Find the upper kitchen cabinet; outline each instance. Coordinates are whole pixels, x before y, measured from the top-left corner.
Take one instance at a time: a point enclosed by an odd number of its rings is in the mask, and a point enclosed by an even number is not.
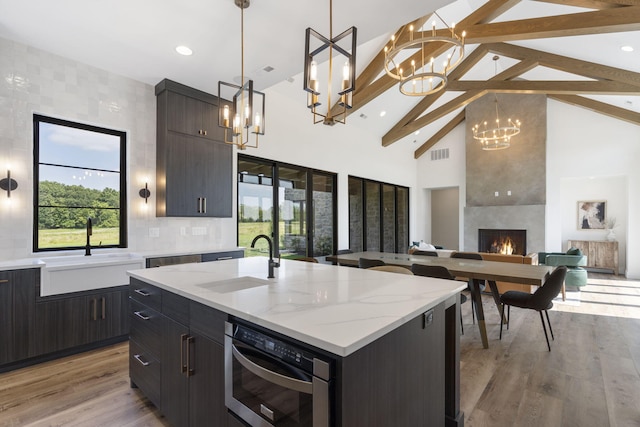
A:
[[[218,97],[165,79],[156,86],[157,104],[157,132],[156,165],[157,184],[156,215],[178,217],[232,217],[232,146],[224,142],[224,130],[218,126]]]

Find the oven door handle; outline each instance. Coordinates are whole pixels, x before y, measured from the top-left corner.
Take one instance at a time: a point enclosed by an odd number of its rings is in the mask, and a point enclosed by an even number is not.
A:
[[[285,388],[308,394],[312,394],[313,388],[313,383],[288,377],[264,368],[248,359],[237,349],[235,345],[232,345],[232,354],[243,367],[251,372],[255,375],[267,381]]]

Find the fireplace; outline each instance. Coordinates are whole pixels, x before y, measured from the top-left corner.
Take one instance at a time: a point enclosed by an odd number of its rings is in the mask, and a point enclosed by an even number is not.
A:
[[[489,229],[479,229],[478,240],[478,251],[482,252],[521,255],[526,255],[526,230]]]

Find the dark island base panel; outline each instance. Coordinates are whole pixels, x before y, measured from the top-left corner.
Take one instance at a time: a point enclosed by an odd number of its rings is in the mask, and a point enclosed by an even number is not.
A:
[[[332,427],[355,427],[386,426],[409,427],[431,425],[463,427],[463,414],[459,412],[459,399],[455,398],[457,387],[445,387],[446,382],[459,379],[459,349],[456,345],[455,331],[459,331],[457,305],[445,309],[444,302],[345,358],[332,355],[336,366],[334,409]],[[132,290],[144,287],[146,298],[132,292],[132,310],[144,313],[144,317],[163,319],[164,329],[157,331],[159,341],[168,344],[156,354],[152,352],[142,356],[145,366],[130,358],[131,387],[138,387],[154,403],[160,403],[159,409],[169,421],[179,419],[170,414],[174,409],[163,403],[184,400],[175,394],[184,393],[192,399],[198,394],[188,386],[189,392],[177,386],[167,390],[164,386],[173,374],[165,370],[173,364],[164,361],[169,343],[177,340],[181,335],[171,331],[178,325],[171,317],[178,314],[185,327],[178,332],[196,336],[195,341],[202,343],[203,337],[197,337],[196,331],[205,325],[196,325],[204,319],[208,319],[209,336],[205,359],[216,362],[216,366],[208,366],[203,379],[198,370],[192,377],[179,377],[186,382],[199,381],[213,387],[214,392],[208,395],[217,397],[220,401],[211,401],[206,409],[217,408],[217,415],[209,414],[220,420],[225,420],[230,427],[246,427],[244,423],[226,409],[224,399],[222,346],[215,343],[220,341],[224,321],[234,317],[139,281],[132,279]],[[139,333],[138,326],[146,325],[154,320],[132,322],[132,339],[130,343],[132,354],[144,354],[145,346],[139,347],[138,341],[147,339]],[[151,309],[156,299],[160,303],[161,313]],[[185,400],[183,408],[187,413],[192,406]],[[184,418],[198,417],[198,413],[192,412]],[[447,340],[447,333],[452,330],[455,335]],[[161,337],[167,334],[172,337],[169,341]],[[142,305],[136,300],[142,300],[149,305]],[[447,325],[447,320],[453,320],[453,325]],[[404,404],[394,404],[398,399]],[[175,310],[182,306],[184,310]]]

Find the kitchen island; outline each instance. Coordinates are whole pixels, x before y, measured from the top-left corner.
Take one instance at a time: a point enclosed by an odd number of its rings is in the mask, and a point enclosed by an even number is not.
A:
[[[175,357],[187,381],[197,383],[200,352],[197,343],[205,341],[213,354],[204,359],[217,361],[217,365],[204,369],[211,374],[203,383],[218,390],[210,398],[219,400],[224,391],[224,373],[223,354],[225,322],[236,319],[308,348],[331,360],[332,384],[330,425],[343,426],[463,425],[463,417],[459,410],[459,292],[466,287],[464,283],[406,275],[283,260],[273,279],[267,279],[267,258],[256,257],[201,264],[187,264],[151,269],[130,271],[132,300],[131,363],[132,384],[140,387],[165,415],[173,411],[173,395],[180,389],[170,385],[168,372],[171,356],[165,348],[167,342],[180,341],[180,349]],[[198,425],[197,404],[188,401],[175,417],[166,416],[172,422],[193,419],[183,425]],[[186,394],[196,400],[201,398],[189,385],[185,385]],[[175,324],[185,326],[171,338],[165,339]],[[142,375],[140,366],[150,369],[156,364],[154,375]],[[209,401],[208,409],[225,406],[219,402]],[[158,333],[158,340],[148,340],[148,333]],[[155,326],[148,327],[152,319],[157,319]]]

